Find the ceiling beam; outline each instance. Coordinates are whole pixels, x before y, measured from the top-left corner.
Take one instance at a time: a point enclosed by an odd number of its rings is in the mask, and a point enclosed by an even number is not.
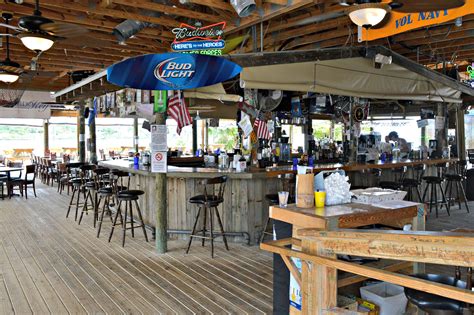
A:
[[[111,0],[113,3],[123,5],[123,6],[140,8],[162,13],[184,17],[192,19],[205,21],[214,23],[221,22],[222,18],[218,16],[210,14],[204,13],[194,10],[190,10],[182,8],[175,7],[146,0]],[[177,26],[180,24],[176,21],[175,25]]]

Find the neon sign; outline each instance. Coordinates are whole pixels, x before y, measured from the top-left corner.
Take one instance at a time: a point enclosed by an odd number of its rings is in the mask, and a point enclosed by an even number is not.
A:
[[[172,42],[171,47],[174,51],[181,52],[188,52],[212,50],[214,51],[222,49],[225,47],[225,42],[222,38],[226,24],[226,22],[225,21],[202,27],[199,22],[194,26],[183,23],[178,27],[173,29],[172,32],[175,36],[175,40]],[[213,54],[218,55],[219,53],[214,52]]]

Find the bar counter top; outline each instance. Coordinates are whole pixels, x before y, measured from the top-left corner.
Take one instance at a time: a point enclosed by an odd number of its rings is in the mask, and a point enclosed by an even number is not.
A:
[[[290,173],[294,173],[292,166],[269,167],[265,169],[251,167],[246,172],[237,172],[231,169],[223,170],[216,168],[188,167],[184,167],[168,166],[167,177],[186,178],[209,178],[221,175],[225,175],[230,178],[241,179],[250,179],[270,177],[275,177],[280,174]],[[384,169],[396,168],[406,166],[408,167],[422,164],[431,165],[435,165],[441,163],[447,163],[458,162],[456,157],[451,159],[438,159],[416,160],[406,160],[385,162],[369,163],[359,163],[343,164],[339,163],[321,164],[315,164],[314,167],[315,172],[340,169],[350,172],[353,171],[360,171],[377,168]],[[109,161],[100,161],[99,165],[113,169],[117,169],[135,174],[147,176],[154,176],[149,166],[134,166],[132,161],[124,160],[113,160]]]
[[[222,175],[225,175],[232,179],[251,179],[268,177],[268,173],[265,169],[251,168],[244,172],[237,172],[231,169],[223,170],[216,168],[188,167],[184,167],[168,166],[167,177],[174,178],[172,177],[181,178],[210,178]],[[137,174],[147,176],[153,176],[156,174],[151,172],[150,166],[139,165],[135,167],[132,161],[124,160],[112,160],[110,161],[100,161],[98,165],[114,169],[116,169],[129,172],[133,174]]]

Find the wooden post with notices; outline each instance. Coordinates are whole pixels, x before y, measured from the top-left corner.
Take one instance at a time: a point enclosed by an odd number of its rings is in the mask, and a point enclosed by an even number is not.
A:
[[[84,163],[86,158],[85,136],[85,106],[84,101],[80,101],[79,104],[79,114],[77,118],[78,141],[78,148],[79,162]]]
[[[49,120],[47,119],[45,119],[43,123],[44,137],[44,153],[49,152]]]
[[[94,107],[93,100],[89,100],[88,102],[88,106],[90,110],[89,115],[93,115],[89,119],[89,145],[90,163],[97,164],[97,157],[96,136],[96,125],[95,112],[93,111]]]
[[[158,204],[154,205],[156,208],[155,246],[158,253],[167,253],[167,180],[166,173],[156,173],[155,176],[155,189],[156,199],[154,200],[159,200]],[[166,125],[166,113],[157,113],[155,116],[156,124],[161,125]]]

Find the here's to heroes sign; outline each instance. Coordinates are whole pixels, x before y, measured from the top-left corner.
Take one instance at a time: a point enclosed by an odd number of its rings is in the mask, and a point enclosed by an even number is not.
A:
[[[173,29],[172,32],[175,36],[175,40],[172,42],[171,47],[174,51],[181,52],[199,52],[206,53],[206,51],[215,51],[214,55],[219,55],[221,49],[225,48],[225,42],[222,38],[226,24],[224,21],[203,27],[198,24],[195,27],[182,22],[179,27]]]

